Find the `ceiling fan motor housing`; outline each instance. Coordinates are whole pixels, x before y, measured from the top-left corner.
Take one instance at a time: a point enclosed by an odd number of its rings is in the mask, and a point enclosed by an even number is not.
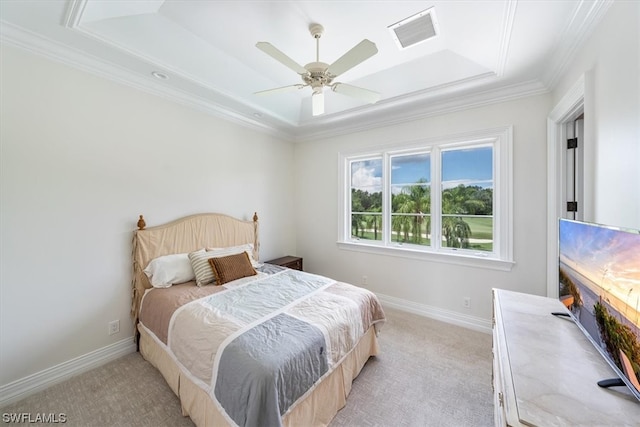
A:
[[[328,64],[321,62],[314,62],[307,64],[304,68],[308,70],[308,74],[302,76],[302,80],[313,88],[321,87],[326,85],[330,85],[332,81],[334,76],[331,75],[325,72],[329,66]]]

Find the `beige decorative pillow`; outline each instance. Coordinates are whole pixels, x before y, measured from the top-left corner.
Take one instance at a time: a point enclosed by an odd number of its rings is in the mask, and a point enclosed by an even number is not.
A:
[[[257,274],[251,263],[248,253],[243,251],[243,252],[237,254],[220,257],[209,258],[208,261],[213,271],[217,285],[221,285],[228,282]]]

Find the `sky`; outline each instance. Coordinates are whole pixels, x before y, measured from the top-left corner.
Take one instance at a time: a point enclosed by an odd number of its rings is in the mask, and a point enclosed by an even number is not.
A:
[[[640,231],[621,231],[613,228],[586,223],[562,220],[559,227],[559,247],[561,260],[585,276],[595,284],[604,288],[628,304],[640,296]]]
[[[493,170],[492,147],[481,147],[465,150],[461,149],[444,151],[442,153],[443,186],[448,188],[463,184],[487,187],[492,185]],[[392,185],[412,184],[423,178],[427,182],[431,181],[430,153],[397,156],[392,156],[391,161],[392,176],[391,181]],[[359,161],[352,163],[352,186],[363,191],[374,192],[382,191],[382,159]]]

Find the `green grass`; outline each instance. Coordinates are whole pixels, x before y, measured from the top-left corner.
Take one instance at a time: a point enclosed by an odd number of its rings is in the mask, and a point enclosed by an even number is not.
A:
[[[489,252],[493,251],[493,218],[479,217],[465,217],[464,220],[469,226],[471,230],[471,239],[476,239],[489,240],[486,242],[471,242],[470,249]],[[356,237],[365,240],[373,240],[382,241],[382,236],[381,231],[378,231],[377,239],[374,239],[374,235],[373,231],[366,231],[361,235]],[[403,243],[403,237],[393,232],[391,237],[393,242]],[[423,238],[419,244],[425,246],[430,246],[431,242],[430,238]],[[409,244],[412,242],[405,242]]]
[[[380,230],[377,234],[378,238],[376,239],[374,237],[374,232],[372,231],[366,231],[361,234],[363,235],[353,236],[352,234],[352,238],[357,238],[365,240],[375,240],[381,241],[382,239],[382,233]]]
[[[464,220],[470,226],[471,230],[471,237],[478,239],[493,239],[493,218],[467,217],[465,217]]]

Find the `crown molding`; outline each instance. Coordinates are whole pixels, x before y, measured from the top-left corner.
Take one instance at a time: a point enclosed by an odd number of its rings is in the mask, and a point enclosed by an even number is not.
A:
[[[560,39],[555,51],[549,63],[552,64],[544,75],[543,80],[546,86],[553,90],[556,86],[561,78],[567,71],[574,59],[580,47],[586,42],[611,6],[615,2],[612,0],[596,0],[594,1],[581,1]]]
[[[296,142],[308,142],[384,127],[397,125],[439,115],[452,113],[533,96],[549,93],[549,89],[541,81],[535,80],[522,83],[506,85],[495,85],[490,89],[473,92],[469,90],[454,96],[448,92],[440,93],[439,99],[430,99],[425,97],[408,101],[401,106],[392,104],[361,117],[360,120],[330,126],[326,123],[302,129],[296,135]]]
[[[496,70],[496,76],[503,76],[507,60],[508,54],[517,7],[517,0],[508,0],[505,5],[505,12],[503,18],[502,35],[501,35],[499,52]]]

